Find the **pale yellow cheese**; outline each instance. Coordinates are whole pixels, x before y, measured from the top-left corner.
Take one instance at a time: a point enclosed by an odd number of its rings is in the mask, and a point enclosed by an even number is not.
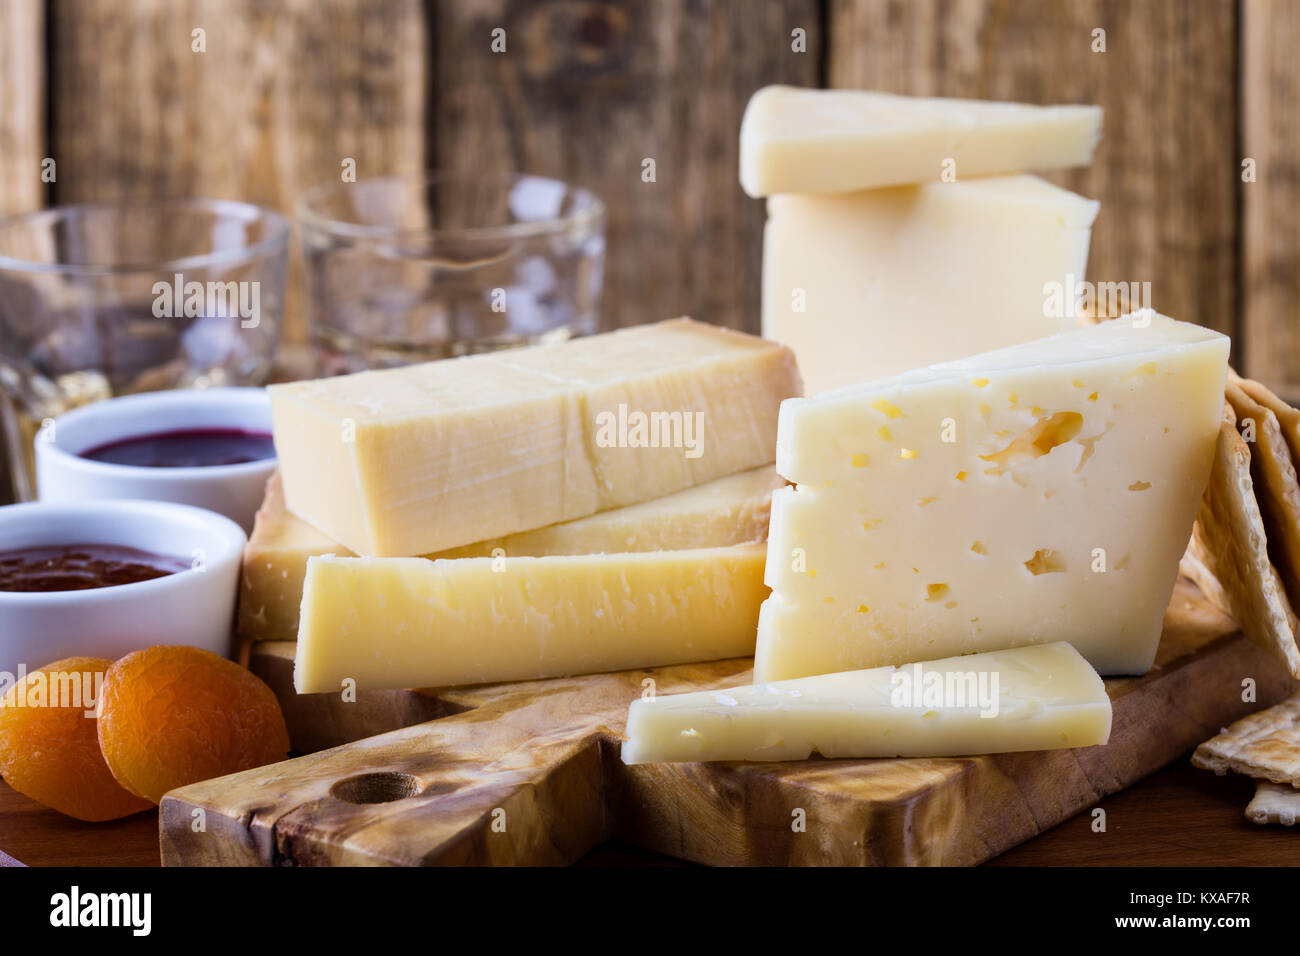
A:
[[[959,99],[913,97],[870,91],[817,89],[770,86],[755,92],[745,111],[740,132],[740,181],[747,194],[757,197],[781,193],[836,193],[940,180],[945,174],[961,179],[992,174],[1088,165],[1100,136],[1102,112],[1099,106],[1046,106]]]
[[[1092,224],[1099,204],[1032,176],[1011,176],[828,196],[779,195],[769,200],[764,242],[762,334],[795,350],[808,395],[1051,335],[1078,324],[1072,313],[1073,291],[1083,287]]]
[[[311,557],[307,564],[294,682],[299,693],[339,692],[350,679],[357,689],[418,687],[531,679],[729,658],[752,653],[759,604],[765,595],[762,543],[709,549],[577,556],[454,559]]]
[[[771,493],[785,483],[770,465],[732,475],[669,496],[506,537],[497,538],[425,556],[431,558],[484,557],[499,552],[506,557],[699,549],[766,540]],[[311,556],[329,554],[348,556],[354,554],[287,510],[278,473],[271,478],[244,555],[239,611],[239,633],[245,641],[296,640],[307,561]]]
[[[1084,747],[1107,743],[1112,717],[1110,702],[1100,677],[1068,643],[1051,644],[963,656],[917,664],[843,672],[756,685],[635,700],[630,706],[622,759],[629,764],[694,761],[768,761],[801,760],[816,752],[827,758],[936,757]]]
[[[1216,332],[1147,312],[1015,347],[783,405],[778,440],[778,471],[798,485],[774,494],[766,577],[774,592],[761,611],[755,679],[767,681],[1044,642],[1069,640],[1101,674],[1140,674],[1152,665],[1164,615],[1211,464],[1222,406],[1229,340]]]
[[[423,555],[661,497],[773,461],[776,414],[781,400],[802,392],[790,350],[751,336],[683,318],[562,343],[270,387],[275,440],[289,509],[359,555]]]

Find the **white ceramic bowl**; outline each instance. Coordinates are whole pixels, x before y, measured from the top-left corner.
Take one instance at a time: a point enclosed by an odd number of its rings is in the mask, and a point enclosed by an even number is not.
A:
[[[86,655],[115,659],[137,649],[160,644],[197,646],[229,658],[232,650],[232,624],[245,534],[233,521],[211,511],[172,503],[121,500],[74,504],[30,503],[0,507],[0,550],[92,543],[116,545],[191,560],[191,569],[140,582],[94,589],[52,592],[0,592],[0,670],[16,675],[21,664],[29,671],[67,656]]]
[[[85,406],[61,415],[39,431],[34,441],[39,500],[51,502],[81,502],[103,499],[143,499],[181,503],[206,508],[228,516],[250,534],[255,514],[262,501],[266,482],[276,465],[275,458],[238,464],[166,468],[117,464],[80,457],[83,452],[120,440],[176,430],[226,428],[271,433],[270,400],[261,388],[215,388],[211,389],[163,391],[124,396]]]

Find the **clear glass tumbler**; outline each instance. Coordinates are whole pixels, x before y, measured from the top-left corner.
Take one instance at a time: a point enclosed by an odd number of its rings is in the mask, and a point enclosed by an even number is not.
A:
[[[0,219],[0,404],[12,491],[19,500],[33,499],[32,441],[42,422],[74,407],[121,394],[174,388],[262,384],[269,377],[280,335],[289,221],[274,211],[235,201],[192,199],[117,205],[70,205]]]
[[[329,375],[564,339],[597,331],[603,278],[605,207],[594,194],[555,180],[515,174],[470,179],[423,174],[321,186],[305,194],[296,207],[307,273],[310,335],[319,372]]]

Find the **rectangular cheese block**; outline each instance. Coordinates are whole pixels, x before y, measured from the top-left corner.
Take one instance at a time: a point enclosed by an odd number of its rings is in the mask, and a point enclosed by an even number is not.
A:
[[[960,179],[993,174],[1088,165],[1101,134],[1102,110],[1096,106],[1046,106],[958,99],[913,97],[870,91],[813,89],[771,86],[756,91],[745,110],[740,133],[740,183],[749,196],[759,197],[782,193],[839,193],[890,186],[940,181],[945,172]]]
[[[422,687],[532,679],[721,659],[752,654],[759,605],[766,594],[763,578],[764,545],[746,544],[723,548],[598,555],[433,560],[320,556],[308,559],[294,683],[299,693],[338,692],[348,678],[360,689]]]
[[[1031,176],[1010,176],[865,192],[842,196],[774,196],[769,202],[764,241],[762,331],[767,337],[790,346],[796,354],[808,395],[1051,335],[1078,324],[1063,299],[1084,280],[1092,225],[1099,204]],[[1055,299],[1048,294],[1051,282],[1061,289]]]
[[[1045,642],[1068,640],[1103,674],[1141,674],[1152,665],[1167,605],[1213,459],[1230,343],[1224,335],[1147,311],[1027,344],[782,406],[777,470],[798,485],[774,494],[766,576],[774,592],[760,614],[755,679],[768,681]]]
[[[799,375],[789,350],[754,337],[683,318],[566,342],[318,380],[270,386],[274,433],[288,508],[358,555],[420,556],[664,496],[773,461],[776,414],[781,400],[801,393]]]
[[[427,558],[489,557],[496,553],[511,556],[530,556],[698,549],[765,541],[772,491],[786,484],[770,465],[742,472],[659,499],[615,509],[563,523],[431,554]],[[296,640],[307,560],[314,555],[353,556],[350,551],[287,510],[278,473],[271,478],[244,555],[239,606],[239,634],[244,641]]]
[[[1102,679],[1068,643],[1050,644],[984,653],[910,665],[850,671],[728,689],[637,699],[630,706],[622,758],[626,764],[661,762],[802,760],[816,753],[828,758],[937,757],[1085,747],[1108,742],[1112,711]]]

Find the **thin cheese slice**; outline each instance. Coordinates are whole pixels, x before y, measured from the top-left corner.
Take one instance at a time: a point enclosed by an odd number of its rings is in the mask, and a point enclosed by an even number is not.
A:
[[[683,318],[562,343],[270,387],[275,438],[288,508],[357,554],[392,556],[421,555],[536,528],[664,496],[772,461],[776,416],[780,401],[802,391],[790,350],[757,338]]]
[[[764,546],[750,543],[724,548],[626,554],[437,560],[317,556],[308,560],[294,680],[298,693],[337,692],[350,678],[358,689],[439,686],[542,678],[738,657],[752,653],[759,604],[767,592],[763,584]]]
[[[782,406],[777,469],[799,486],[777,492],[773,501],[766,577],[774,592],[761,611],[755,679],[767,681],[1037,643],[1069,640],[1101,674],[1141,674],[1151,667],[1166,608],[1214,455],[1227,368],[1228,340],[1219,333],[1147,312],[1015,347]]]
[[[1070,748],[1103,744],[1108,740],[1112,717],[1110,702],[1100,677],[1068,643],[1051,644],[957,657],[920,664],[851,671],[729,689],[641,699],[631,703],[622,755],[625,763],[704,761],[798,761],[816,753],[829,758],[934,757]]]
[[[764,242],[762,326],[764,336],[790,346],[796,353],[808,395],[1051,335],[1077,325],[1072,306],[1085,276],[1091,229],[1099,204],[1027,174],[831,196],[780,195],[769,200]]]
[[[1102,112],[1097,106],[1038,106],[1015,103],[903,96],[871,91],[808,89],[769,85],[754,94],[745,110],[740,133],[740,182],[747,194],[758,197],[781,193],[838,193],[888,186],[938,181],[946,174],[962,179],[983,175],[1088,165],[1100,136]]]
[[[670,496],[515,535],[493,539],[426,556],[432,558],[564,555],[698,549],[766,540],[772,491],[786,483],[767,465],[688,489]],[[286,509],[279,474],[272,476],[244,556],[239,607],[239,632],[243,641],[296,640],[307,560],[318,555],[353,556],[351,552]]]

